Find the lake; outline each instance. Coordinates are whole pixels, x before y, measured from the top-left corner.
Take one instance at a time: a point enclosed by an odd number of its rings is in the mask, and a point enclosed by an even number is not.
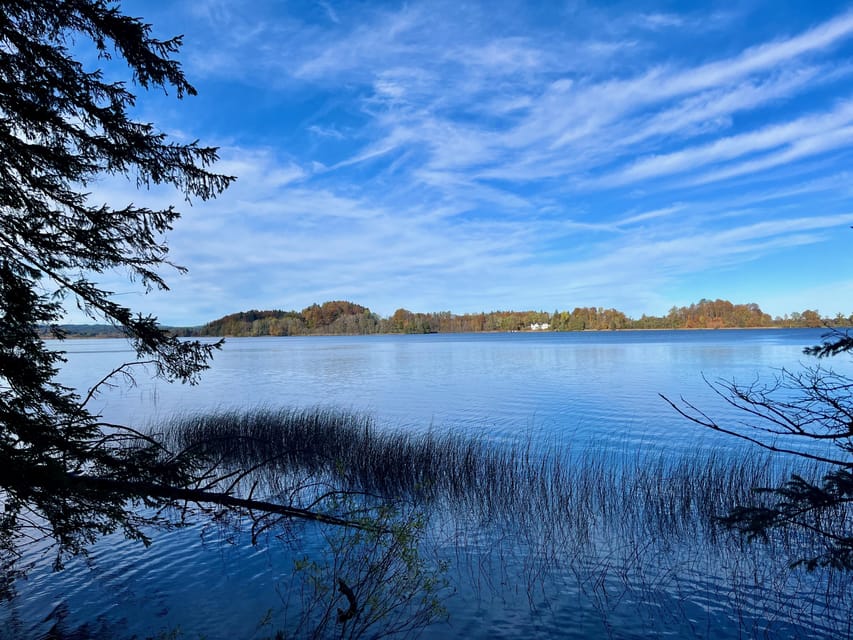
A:
[[[508,446],[519,442],[580,452],[604,452],[604,461],[649,455],[676,460],[704,451],[748,459],[757,454],[740,440],[696,426],[678,415],[658,394],[677,400],[682,396],[720,421],[743,419],[708,386],[706,380],[771,381],[781,369],[798,370],[817,361],[801,353],[804,346],[817,343],[824,330],[651,331],[261,338],[229,339],[197,386],[163,383],[139,369],[135,384],[104,390],[92,405],[108,421],[149,428],[176,415],[236,409],[330,406],[370,414],[380,429],[419,433],[454,431]],[[648,539],[637,526],[624,533],[594,527],[582,544],[574,538],[557,538],[547,526],[517,532],[503,522],[466,523],[438,516],[428,529],[429,553],[447,563],[449,621],[427,626],[425,637],[569,637],[580,638],[850,637],[852,625],[849,580],[832,574],[788,569],[785,561],[754,546],[743,549],[706,539],[706,534],[680,530],[667,539]],[[179,628],[190,638],[263,638],[294,620],[282,604],[293,598],[293,561],[305,551],[323,553],[317,533],[297,530],[291,540],[252,547],[245,535],[223,540],[224,532],[201,524],[157,535],[149,549],[113,537],[94,546],[90,565],[73,561],[63,573],[51,573],[48,560],[39,562],[13,602],[2,605],[4,637],[103,637],[144,637]],[[110,370],[133,357],[125,341],[92,339],[63,342],[69,360],[59,379],[84,393]],[[853,374],[849,359],[842,356],[822,363]]]

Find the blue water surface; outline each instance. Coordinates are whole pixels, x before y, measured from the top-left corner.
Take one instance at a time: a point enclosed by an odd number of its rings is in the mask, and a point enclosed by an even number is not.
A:
[[[94,396],[90,407],[107,421],[150,428],[179,414],[237,409],[330,406],[370,413],[382,429],[411,431],[450,430],[505,442],[538,441],[583,450],[591,448],[616,452],[650,450],[673,457],[702,450],[751,454],[745,443],[688,422],[661,397],[684,398],[722,422],[743,418],[709,387],[708,381],[771,382],[784,369],[796,371],[819,363],[801,349],[818,342],[824,330],[768,330],[649,331],[260,338],[229,338],[198,385],[167,384],[139,366],[133,386],[120,379]],[[760,556],[715,554],[679,549],[651,566],[638,561],[637,539],[622,543],[608,539],[579,555],[567,550],[558,563],[541,562],[549,571],[537,571],[537,549],[510,543],[496,556],[489,532],[479,543],[466,531],[464,544],[448,552],[454,593],[446,602],[450,621],[426,628],[426,637],[506,638],[527,637],[615,638],[838,637],[844,621],[826,624],[827,612],[807,594],[846,589],[794,571],[768,570]],[[270,611],[274,624],[287,625],[281,606],[292,583],[293,545],[274,542],[254,548],[244,536],[223,544],[217,532],[199,525],[158,535],[148,550],[114,536],[94,546],[90,563],[74,562],[58,575],[42,560],[20,586],[18,599],[3,606],[4,637],[39,637],[60,629],[74,637],[147,637],[161,630],[182,629],[190,638],[262,638],[276,626],[258,626]],[[107,373],[135,356],[123,340],[69,340],[56,346],[68,352],[60,380],[84,394]],[[853,373],[847,358],[839,357],[820,364]]]

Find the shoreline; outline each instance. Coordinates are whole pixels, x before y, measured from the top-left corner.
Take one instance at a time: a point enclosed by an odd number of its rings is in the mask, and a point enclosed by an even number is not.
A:
[[[835,331],[846,331],[853,328],[848,326],[830,327],[826,326],[818,327],[786,326],[751,326],[749,327],[700,327],[589,329],[557,331],[549,330],[530,330],[435,332],[418,333],[394,332],[358,333],[311,333],[291,335],[243,335],[235,334],[192,336],[178,336],[190,339],[271,338],[330,337],[389,336],[420,335],[475,335],[518,334],[561,334],[584,333],[601,333],[691,331],[777,330],[809,330],[822,329],[828,332]],[[113,333],[93,334],[88,333],[84,334],[69,333],[61,340],[116,339],[124,339],[127,337]],[[55,341],[59,340],[51,335],[44,335],[41,339]],[[179,328],[181,332],[187,328]]]

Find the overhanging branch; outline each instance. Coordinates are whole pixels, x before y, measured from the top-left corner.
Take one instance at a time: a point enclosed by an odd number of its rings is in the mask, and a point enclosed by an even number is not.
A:
[[[117,493],[124,496],[148,497],[173,503],[192,503],[200,505],[213,505],[244,510],[250,514],[260,513],[264,515],[273,514],[281,516],[326,524],[373,531],[378,529],[374,526],[361,522],[300,508],[268,501],[239,497],[228,493],[172,486],[149,482],[140,482],[93,476],[68,474],[69,483],[80,485],[84,488],[111,493]],[[383,533],[388,532],[383,529],[378,530]]]

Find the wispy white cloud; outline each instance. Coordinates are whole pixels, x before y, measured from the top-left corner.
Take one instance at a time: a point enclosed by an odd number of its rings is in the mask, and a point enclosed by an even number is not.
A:
[[[618,226],[625,226],[670,216],[685,209],[684,205],[679,204],[655,210],[638,213],[633,213],[617,222]]]
[[[331,41],[315,43],[315,47],[310,47],[311,57],[304,60],[293,69],[293,76],[307,79],[331,76],[338,77],[352,70],[374,71],[385,66],[387,61],[409,53],[416,45],[405,40],[406,35],[418,31],[425,18],[425,14],[418,7],[406,7],[396,13],[381,13],[369,24],[360,24],[353,31]]]
[[[301,5],[261,2],[252,8],[218,0],[205,0],[172,12],[186,17],[188,70],[213,96],[190,118],[158,112],[151,118],[223,144],[219,169],[240,178],[218,201],[190,207],[169,240],[176,262],[190,266],[190,274],[174,285],[187,306],[180,318],[209,319],[213,309],[306,305],[327,297],[353,299],[388,314],[397,307],[466,310],[503,307],[550,308],[594,304],[655,313],[679,284],[736,270],[780,269],[778,256],[794,257],[826,244],[849,219],[851,195],[847,173],[853,130],[849,53],[853,45],[853,14],[817,10],[810,25],[788,23],[775,32],[750,30],[760,12],[745,6],[727,14],[664,12],[649,4],[617,12],[606,7],[548,5],[535,13],[527,3],[407,3],[353,6],[323,1]],[[105,198],[135,198],[113,186]],[[164,202],[170,197],[153,191],[145,196]],[[173,301],[161,309],[178,315]]]
[[[306,129],[310,132],[318,136],[338,139],[341,140],[345,138],[345,134],[334,127],[328,126],[311,125]]]
[[[814,66],[783,71],[778,75],[767,79],[743,81],[723,88],[704,91],[686,98],[672,107],[666,107],[647,116],[641,116],[623,128],[635,130],[620,141],[623,148],[640,143],[651,138],[671,134],[688,138],[731,128],[734,116],[746,110],[753,109],[792,95],[797,92],[821,82],[821,75],[827,72]]]
[[[747,48],[743,53],[733,57],[704,64],[685,72],[676,74],[662,82],[660,89],[662,97],[681,94],[727,83],[754,73],[775,68],[779,65],[797,59],[806,54],[824,50],[853,35],[853,12],[840,15],[797,35],[770,43]]]
[[[636,18],[636,22],[639,26],[655,30],[671,28],[684,26],[686,21],[684,17],[676,14],[658,13],[641,14]]]
[[[330,20],[336,24],[338,24],[341,22],[339,17],[337,13],[330,3],[320,0],[319,4],[323,9]]]
[[[806,136],[791,142],[785,149],[729,167],[709,172],[696,178],[695,183],[701,183],[714,182],[747,174],[755,174],[808,157],[820,154],[840,148],[848,148],[853,141],[853,125],[850,125]]]
[[[843,132],[853,118],[853,102],[843,102],[830,112],[807,116],[779,125],[768,126],[754,131],[720,139],[703,145],[638,160],[617,174],[603,179],[611,185],[617,185],[674,173],[681,173],[714,164],[789,145],[800,148],[802,153],[817,146],[814,142],[810,143],[800,141],[818,138],[823,139],[825,144],[839,132]],[[743,171],[733,171],[730,175],[738,175],[749,170],[745,166]],[[765,168],[759,160],[754,168]],[[719,178],[723,177],[726,172],[721,172]]]

